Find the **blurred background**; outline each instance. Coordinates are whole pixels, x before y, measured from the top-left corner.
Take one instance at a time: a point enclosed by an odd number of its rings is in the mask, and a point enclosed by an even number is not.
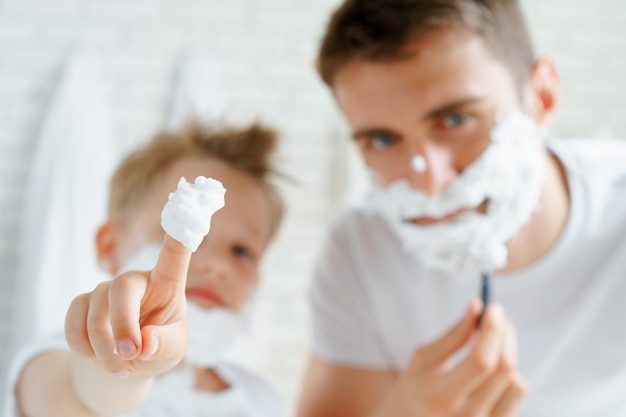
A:
[[[337,0],[0,0],[0,377],[0,392],[4,392],[4,375],[17,338],[12,322],[16,309],[29,302],[20,291],[20,260],[27,259],[22,238],[22,224],[31,208],[26,189],[33,171],[41,167],[41,142],[50,132],[50,120],[59,104],[59,87],[66,78],[72,57],[88,54],[94,61],[100,77],[83,80],[77,94],[98,86],[107,98],[110,137],[93,128],[93,134],[80,135],[80,147],[97,151],[92,160],[115,164],[120,156],[171,121],[173,100],[186,56],[199,56],[209,63],[215,80],[205,86],[227,120],[234,122],[260,120],[279,128],[285,138],[281,150],[281,169],[298,180],[295,185],[282,185],[289,212],[282,229],[264,264],[264,278],[258,302],[256,366],[276,387],[291,409],[295,405],[306,357],[309,327],[306,297],[312,263],[332,211],[346,189],[360,180],[346,130],[329,93],[314,72],[314,59],[319,38],[331,10],[339,4]],[[626,3],[622,0],[522,0],[538,52],[553,55],[561,72],[563,91],[561,109],[553,134],[561,137],[626,138]],[[103,198],[94,190],[93,202]]]

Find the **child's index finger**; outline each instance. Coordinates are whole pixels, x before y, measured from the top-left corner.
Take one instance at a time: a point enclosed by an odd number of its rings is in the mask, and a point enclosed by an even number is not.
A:
[[[192,251],[177,240],[166,234],[159,254],[157,262],[150,275],[151,282],[170,283],[175,284],[180,283],[184,287]]]

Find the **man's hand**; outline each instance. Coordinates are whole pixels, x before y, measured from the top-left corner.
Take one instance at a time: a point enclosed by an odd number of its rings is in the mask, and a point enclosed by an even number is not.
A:
[[[187,343],[185,287],[191,251],[166,234],[157,263],[152,271],[131,271],[124,273],[112,280],[100,284],[91,292],[79,296],[74,299],[66,315],[65,329],[66,339],[72,351],[85,358],[93,358],[99,366],[123,379],[133,375],[156,376],[174,367],[183,358]]]
[[[520,406],[527,391],[526,384],[517,372],[516,337],[514,327],[499,305],[489,305],[478,329],[476,323],[481,306],[480,300],[473,300],[465,317],[446,334],[432,343],[416,351],[406,372],[400,377],[393,390],[375,415],[380,416],[394,416],[447,417],[462,416],[509,417],[517,415]],[[456,364],[451,364],[450,358],[466,345],[469,350]]]

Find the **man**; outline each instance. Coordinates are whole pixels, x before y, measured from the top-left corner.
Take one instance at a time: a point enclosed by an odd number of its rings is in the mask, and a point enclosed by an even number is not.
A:
[[[325,83],[331,88],[372,178],[373,188],[359,200],[349,202],[336,219],[318,261],[311,294],[313,322],[313,352],[299,408],[299,417],[378,416],[626,416],[626,328],[620,322],[626,311],[622,298],[626,285],[626,167],[607,174],[592,173],[595,162],[565,143],[544,138],[558,104],[559,78],[550,58],[536,58],[516,0],[348,0],[332,16],[320,50],[317,67]],[[482,275],[491,276],[494,302],[485,309],[476,298]]]

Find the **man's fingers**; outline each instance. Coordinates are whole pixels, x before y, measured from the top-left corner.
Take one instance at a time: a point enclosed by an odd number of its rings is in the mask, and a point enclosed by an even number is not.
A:
[[[490,415],[490,411],[498,402],[511,383],[514,374],[514,370],[508,368],[506,364],[501,363],[493,374],[490,375],[485,382],[478,387],[469,397],[466,403],[466,407],[477,415]]]
[[[490,415],[492,417],[513,417],[518,415],[520,409],[524,399],[528,392],[528,384],[518,375],[515,376],[500,400],[493,409]]]
[[[506,330],[501,361],[507,367],[513,369],[517,368],[518,358],[517,356],[518,354],[517,337],[515,328],[513,324],[509,318],[505,318],[505,328]]]
[[[140,329],[141,301],[146,291],[147,277],[144,273],[137,271],[124,274],[112,281],[109,287],[108,298],[110,322],[117,354],[123,359],[128,360],[134,359],[141,351],[141,333]]]
[[[517,342],[513,325],[509,320],[505,318],[504,337],[502,344],[502,351],[498,365],[490,377],[470,395],[468,402],[471,406],[473,410],[482,410],[483,414],[488,414],[500,399],[513,380],[516,371],[517,359]]]
[[[502,356],[505,340],[507,321],[502,308],[498,305],[492,304],[486,309],[475,341],[469,353],[451,370],[444,375],[444,385],[452,392],[460,396],[467,395],[475,389],[495,371]]]
[[[157,263],[151,273],[150,278],[151,282],[161,284],[166,284],[178,286],[184,288],[185,284],[190,260],[192,252],[182,244],[173,238],[166,234],[160,252]]]
[[[476,321],[482,306],[481,300],[473,299],[469,305],[465,316],[452,328],[443,336],[434,342],[419,349],[414,355],[410,366],[417,371],[436,368],[446,361],[450,356],[464,345],[470,338],[476,326]]]

